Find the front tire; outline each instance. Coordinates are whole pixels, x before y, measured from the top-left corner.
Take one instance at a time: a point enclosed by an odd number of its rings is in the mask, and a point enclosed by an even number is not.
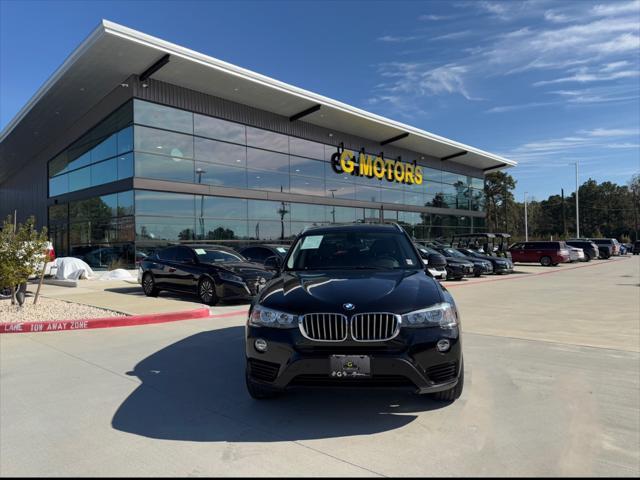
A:
[[[207,305],[211,306],[215,305],[218,301],[215,290],[215,285],[213,281],[209,277],[205,277],[199,282],[198,287],[198,296],[201,302]]]
[[[155,284],[155,281],[150,273],[145,273],[142,279],[142,287],[144,292],[146,296],[151,297],[157,297],[159,292]]]
[[[432,394],[432,399],[443,402],[452,402],[458,399],[461,395],[463,390],[464,384],[464,364],[461,359],[460,370],[460,376],[456,385],[456,386],[448,390],[443,391]]]
[[[551,257],[545,256],[540,259],[540,264],[543,266],[547,267],[551,265],[552,263]]]

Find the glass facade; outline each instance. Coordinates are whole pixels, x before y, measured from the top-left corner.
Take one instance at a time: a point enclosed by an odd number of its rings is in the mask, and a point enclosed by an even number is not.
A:
[[[420,185],[411,185],[346,174],[335,174],[329,161],[337,147],[135,99],[124,105],[49,162],[49,196],[53,197],[133,177],[254,190],[290,193],[318,198],[365,201],[377,204],[367,208],[337,206],[299,202],[284,202],[139,190],[92,197],[89,189],[84,200],[52,205],[49,210],[50,231],[59,256],[68,255],[80,257],[96,269],[122,264],[128,267],[155,248],[179,241],[219,241],[234,244],[253,241],[289,241],[306,226],[337,222],[391,220],[401,224],[418,239],[437,238],[484,229],[484,218],[407,211],[406,207],[435,207],[484,212],[483,179],[431,168],[423,167],[424,182]]]

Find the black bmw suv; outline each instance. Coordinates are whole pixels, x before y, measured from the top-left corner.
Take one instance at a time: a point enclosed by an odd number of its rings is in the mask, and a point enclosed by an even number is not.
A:
[[[311,228],[300,234],[273,278],[255,298],[250,308],[246,328],[246,385],[253,398],[271,397],[291,386],[306,385],[410,387],[420,394],[432,394],[441,401],[453,401],[460,396],[463,386],[463,366],[459,315],[451,294],[426,273],[424,265],[410,238],[400,226],[393,224],[354,224]]]

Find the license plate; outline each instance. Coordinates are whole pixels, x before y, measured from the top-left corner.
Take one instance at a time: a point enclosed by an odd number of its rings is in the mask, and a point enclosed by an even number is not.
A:
[[[370,364],[370,357],[363,355],[332,355],[330,358],[330,376],[334,378],[353,378],[370,377],[371,373]]]

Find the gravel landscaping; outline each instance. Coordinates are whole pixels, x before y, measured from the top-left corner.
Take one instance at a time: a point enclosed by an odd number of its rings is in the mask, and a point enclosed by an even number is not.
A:
[[[55,299],[47,298],[40,296],[37,305],[33,305],[33,295],[28,295],[22,309],[15,305],[11,305],[10,299],[0,299],[0,323],[7,322],[33,322],[55,320],[77,320],[95,318],[114,317],[127,316],[122,313],[90,306]]]

